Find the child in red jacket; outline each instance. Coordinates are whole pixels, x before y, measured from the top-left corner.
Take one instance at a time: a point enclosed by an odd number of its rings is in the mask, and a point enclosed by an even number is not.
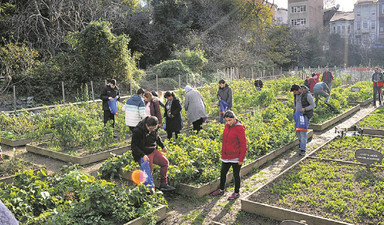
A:
[[[230,167],[232,166],[235,183],[235,191],[229,196],[228,200],[232,200],[236,199],[240,197],[239,190],[240,192],[240,170],[242,165],[245,160],[246,153],[247,149],[247,143],[245,133],[245,128],[240,122],[232,111],[226,111],[224,115],[225,124],[225,128],[223,132],[223,139],[221,155],[222,166],[221,167],[220,188],[212,193],[213,196],[224,195],[225,191],[226,176]]]

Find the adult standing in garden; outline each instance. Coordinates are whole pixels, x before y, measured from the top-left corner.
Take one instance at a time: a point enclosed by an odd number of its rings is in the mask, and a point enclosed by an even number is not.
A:
[[[313,93],[313,89],[315,85],[315,84],[319,82],[319,75],[315,73],[312,73],[311,77],[308,80],[309,89],[311,93]]]
[[[245,133],[246,129],[237,118],[235,114],[231,111],[227,111],[223,116],[225,121],[225,127],[223,133],[223,140],[221,154],[221,159],[222,163],[221,166],[220,187],[211,194],[214,196],[224,195],[225,191],[226,176],[230,168],[232,166],[235,183],[235,189],[233,193],[229,196],[228,200],[232,200],[236,199],[240,197],[240,188],[241,180],[240,173],[241,167],[244,162],[246,158],[247,147],[247,143]]]
[[[330,89],[326,83],[324,82],[319,82],[314,85],[313,92],[315,99],[315,104],[317,105],[319,98],[319,96],[323,96],[325,98],[325,102],[327,103],[329,102],[330,94]]]
[[[294,96],[294,111],[297,112],[301,112],[308,120],[309,121],[313,115],[313,110],[316,106],[312,96],[307,87],[303,86],[299,86],[298,84],[293,84],[291,87],[290,91],[293,92]],[[296,133],[298,137],[300,144],[300,155],[305,155],[306,153],[307,135],[307,130],[304,130],[296,129]]]
[[[378,95],[379,105],[380,107],[382,104],[382,98],[381,94],[383,85],[384,78],[383,80],[383,75],[381,72],[380,68],[375,68],[375,73],[372,74],[373,90],[373,104],[376,108],[376,95]]]
[[[144,93],[145,111],[145,112],[147,116],[155,116],[158,118],[159,126],[160,127],[162,123],[162,117],[160,107],[159,100],[157,97],[153,96],[151,92],[148,92]]]
[[[116,81],[115,79],[111,79],[108,84],[104,86],[101,92],[100,98],[102,101],[102,107],[104,114],[104,126],[110,120],[112,120],[113,121],[112,126],[114,127],[115,122],[115,118],[113,113],[111,111],[108,104],[108,101],[113,101],[115,97],[118,101],[120,98],[119,88],[116,85]]]
[[[133,132],[131,144],[132,150],[132,154],[135,161],[141,165],[141,158],[144,161],[149,161],[151,171],[153,171],[153,164],[160,165],[160,177],[161,181],[160,188],[161,191],[171,191],[176,189],[168,184],[167,174],[169,165],[169,161],[158,149],[159,146],[166,154],[167,149],[161,139],[157,132],[158,122],[159,124],[157,117],[153,116],[149,116],[140,121],[134,129]]]
[[[125,121],[126,125],[130,128],[131,132],[133,132],[133,130],[137,125],[140,121],[146,117],[145,110],[145,105],[143,97],[144,93],[144,90],[140,88],[139,90],[138,88],[136,95],[134,95],[126,101],[126,102],[122,108],[123,111],[125,111]]]
[[[328,67],[326,65],[325,70],[323,73],[323,75],[321,81],[326,83],[328,86],[331,91],[331,89],[332,80],[334,80],[334,78],[332,72],[330,72]]]
[[[220,107],[219,118],[219,122],[223,124],[224,124],[224,118],[223,116],[226,110],[231,110],[233,105],[233,92],[231,87],[227,84],[225,80],[223,80],[223,79],[219,81],[219,88],[217,93],[217,97],[219,101]]]
[[[199,91],[195,90],[188,85],[185,88],[186,93],[185,95],[185,99],[184,108],[187,112],[187,116],[189,121],[192,122],[193,126],[193,130],[199,132],[202,128],[201,126],[205,120],[207,116],[206,111],[206,107],[203,99]]]
[[[164,95],[164,96],[167,100],[166,104],[165,105],[165,111],[164,115],[165,119],[165,129],[167,133],[167,138],[170,139],[172,138],[172,134],[175,133],[175,137],[177,140],[178,135],[183,127],[183,123],[181,113],[182,108],[181,104],[179,100],[175,95],[174,92],[167,91]]]

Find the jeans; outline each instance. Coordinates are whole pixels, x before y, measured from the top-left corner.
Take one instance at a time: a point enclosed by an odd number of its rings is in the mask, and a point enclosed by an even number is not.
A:
[[[153,164],[159,165],[160,166],[160,170],[161,184],[165,184],[168,182],[167,179],[167,173],[169,165],[169,161],[168,160],[159,150],[155,149],[151,154],[147,155],[149,159],[149,163],[151,171],[153,171]]]
[[[382,101],[381,97],[382,99],[380,92],[381,94],[381,91],[382,87],[378,87],[374,86],[373,89],[373,104],[376,105],[376,95],[378,95],[379,104],[381,105]]]
[[[220,189],[223,190],[225,189],[226,177],[227,173],[231,166],[232,166],[235,183],[235,193],[239,193],[241,180],[240,175],[240,170],[242,165],[240,165],[237,163],[226,163],[222,162],[221,170],[220,183]]]
[[[300,150],[305,152],[306,151],[307,137],[307,131],[296,131],[296,133],[300,143],[299,146],[300,146]]]
[[[315,103],[316,105],[318,104],[319,96],[319,95],[325,97],[325,101],[327,102],[329,100],[330,96],[331,95],[329,95],[325,92],[323,90],[317,89],[313,91],[315,99]]]
[[[224,124],[224,117],[223,116],[225,115],[220,113],[219,116],[219,122],[222,124]]]

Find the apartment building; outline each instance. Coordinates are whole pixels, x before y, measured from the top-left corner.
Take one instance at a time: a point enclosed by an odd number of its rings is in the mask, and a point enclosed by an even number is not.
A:
[[[336,12],[330,20],[330,33],[333,34],[339,34],[341,38],[347,39],[353,39],[354,29],[354,12]]]
[[[278,25],[287,25],[288,23],[288,10],[283,8],[277,8],[276,13],[276,17],[275,15],[276,19],[275,24]]]
[[[378,28],[380,25],[379,21],[380,15],[383,15],[383,13],[379,12],[379,8],[378,0],[357,0],[354,5],[354,37],[355,43],[366,47],[370,47],[376,44],[379,39],[379,34],[380,29]]]
[[[323,0],[288,0],[288,18],[289,26],[300,29],[300,28],[319,29],[323,26]]]

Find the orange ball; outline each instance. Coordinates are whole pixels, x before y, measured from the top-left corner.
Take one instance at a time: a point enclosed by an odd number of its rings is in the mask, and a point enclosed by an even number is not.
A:
[[[146,179],[146,175],[143,171],[139,170],[136,170],[132,172],[131,177],[132,181],[136,184],[142,184],[144,183]]]

